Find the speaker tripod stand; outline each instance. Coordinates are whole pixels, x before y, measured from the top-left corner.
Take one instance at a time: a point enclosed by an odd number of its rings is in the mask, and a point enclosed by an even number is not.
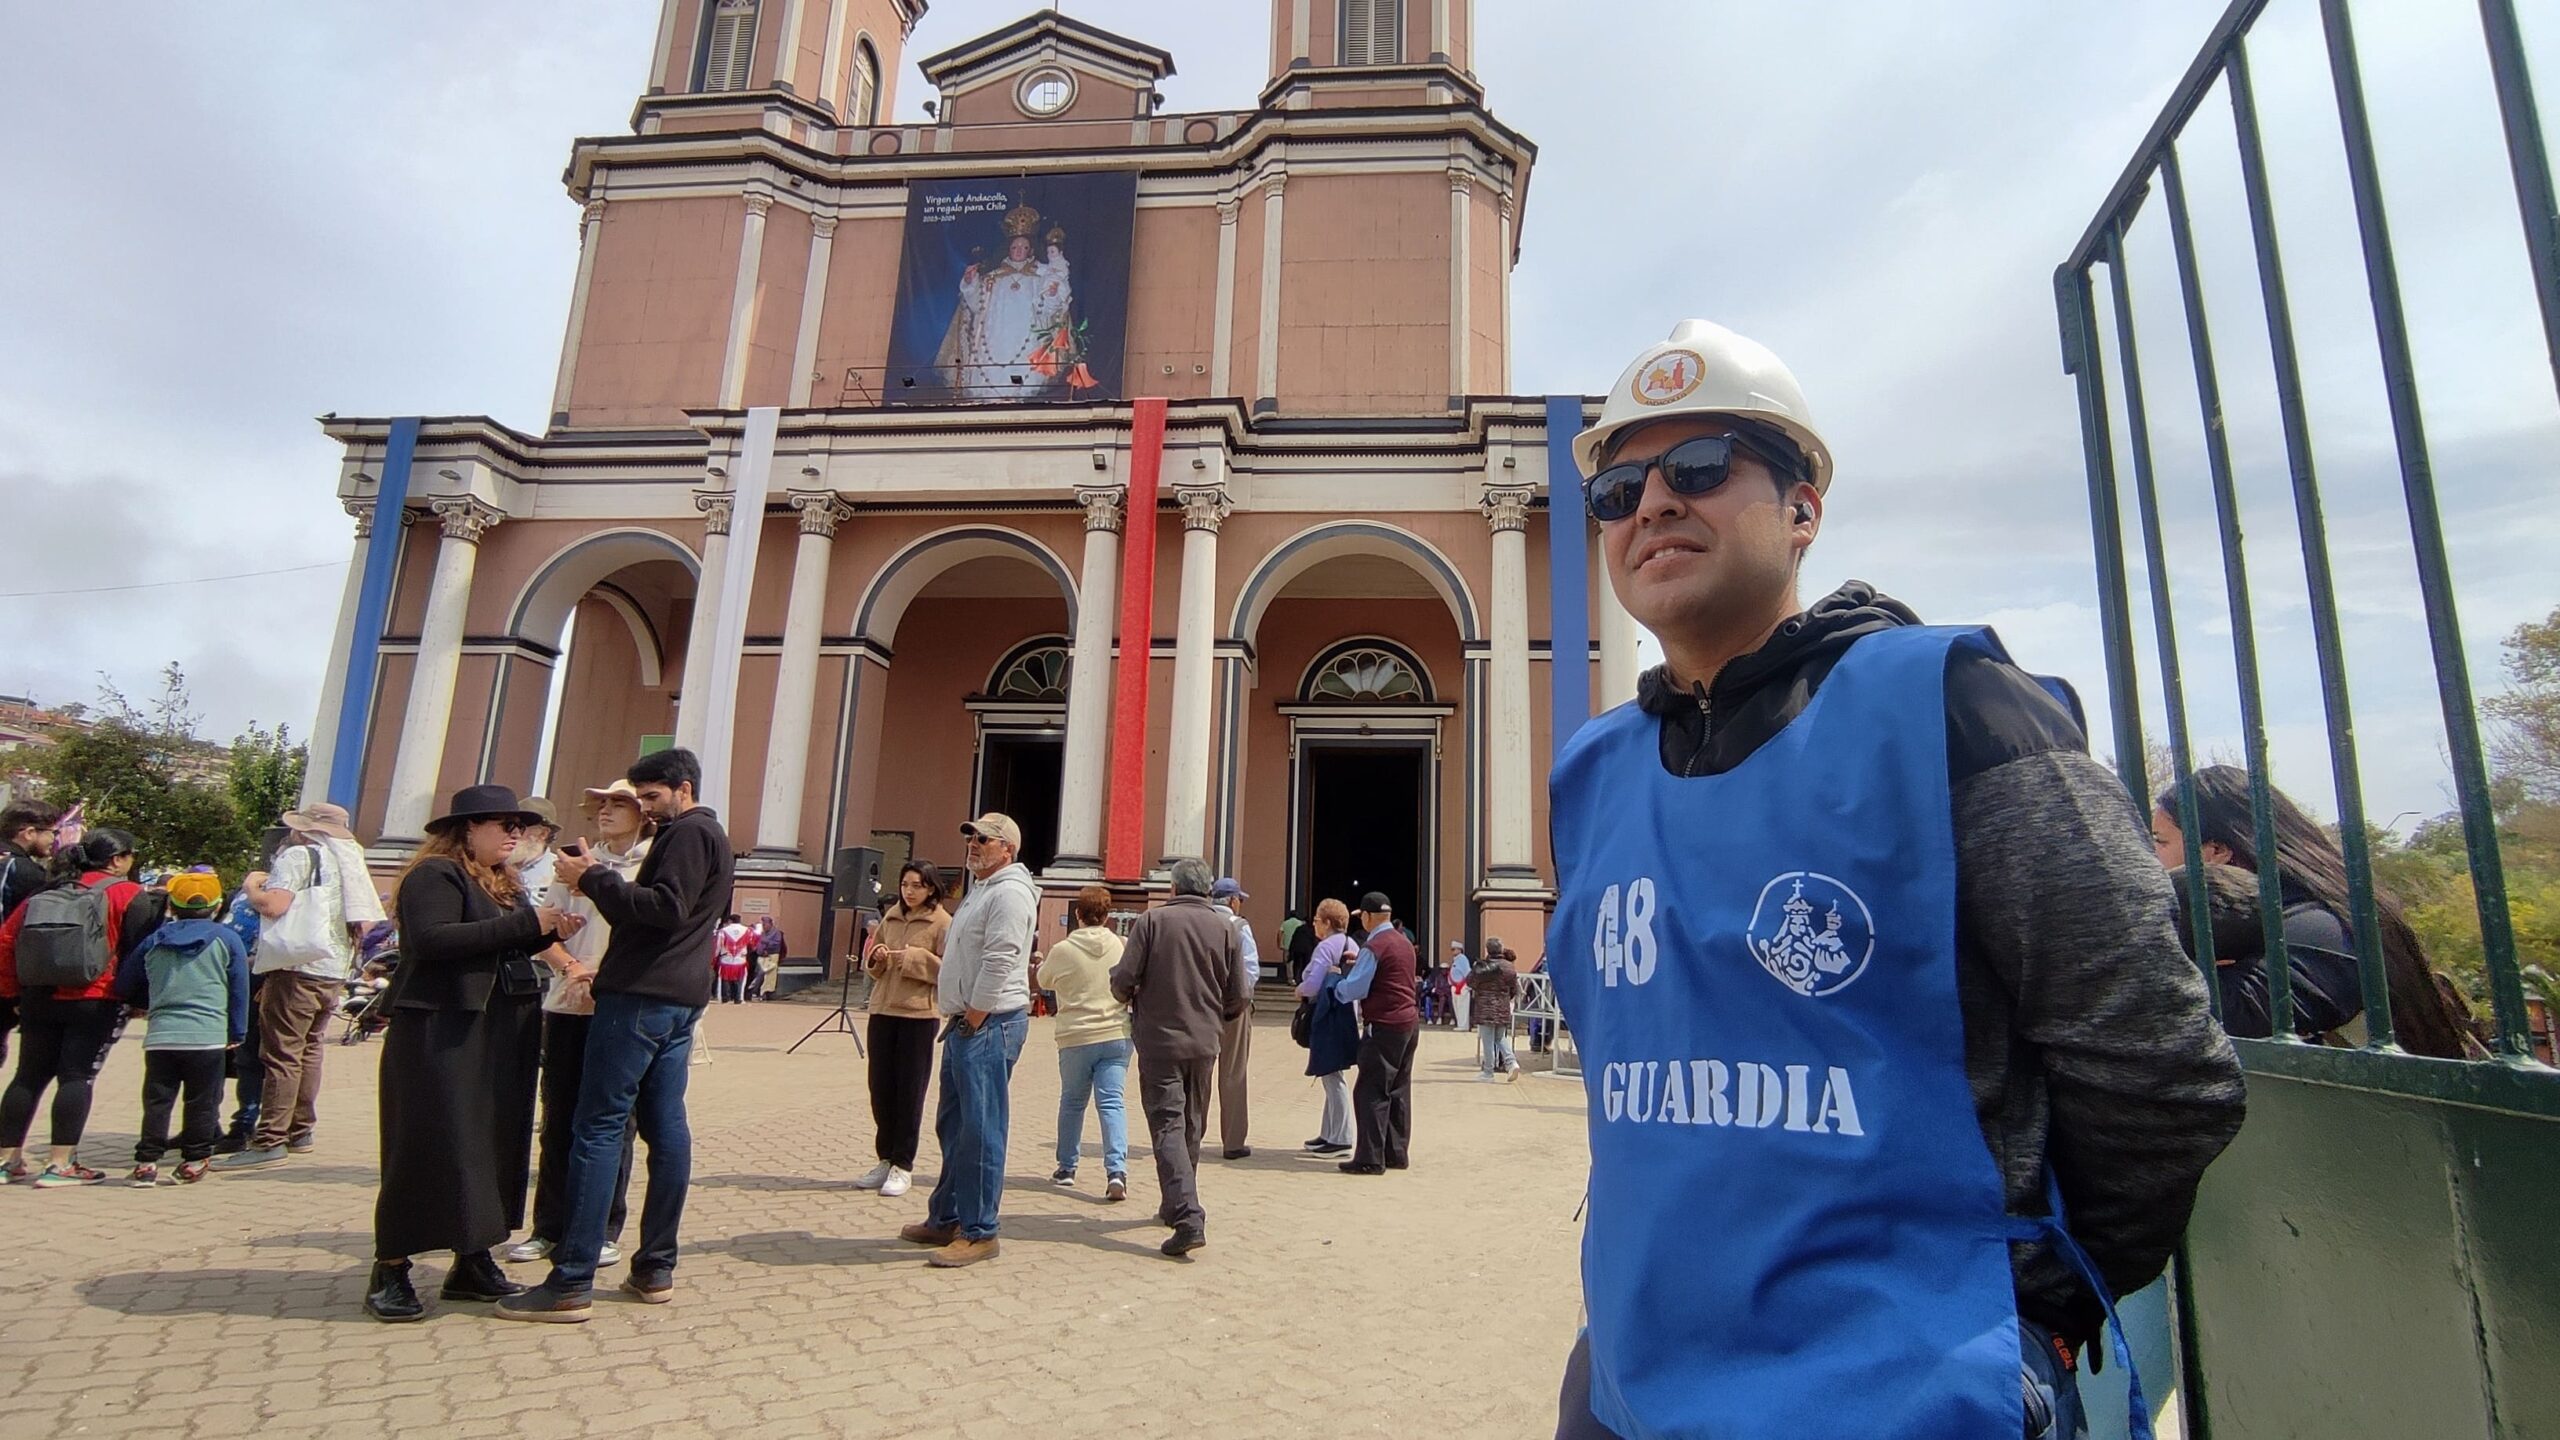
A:
[[[868,1061],[871,1053],[863,1048],[863,1027],[852,1022],[852,972],[859,963],[858,956],[845,956],[845,984],[835,998],[835,1008],[798,1040],[791,1040],[791,1048],[784,1052],[787,1057],[821,1035],[852,1035],[852,1052]],[[855,925],[855,948],[860,948],[860,939],[866,934],[863,925]]]

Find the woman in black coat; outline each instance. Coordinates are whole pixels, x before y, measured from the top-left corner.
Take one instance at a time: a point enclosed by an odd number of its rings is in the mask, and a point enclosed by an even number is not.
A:
[[[391,1018],[382,1058],[380,1093],[382,1164],[376,1215],[375,1263],[364,1305],[386,1323],[418,1319],[425,1311],[410,1280],[410,1256],[450,1249],[456,1260],[440,1291],[445,1300],[491,1302],[524,1289],[506,1279],[489,1252],[522,1223],[530,1165],[541,1031],[542,949],[578,928],[575,918],[524,895],[507,860],[521,831],[536,820],[504,786],[473,786],[456,793],[450,812],[428,824],[428,838],[399,880],[395,905],[403,960],[385,1006]]]

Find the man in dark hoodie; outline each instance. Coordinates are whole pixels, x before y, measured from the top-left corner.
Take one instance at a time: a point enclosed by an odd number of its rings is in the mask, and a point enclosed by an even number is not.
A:
[[[2140,807],[2089,754],[2073,708],[2011,664],[1987,631],[1922,628],[1912,611],[1857,582],[1804,609],[1796,573],[1821,524],[1833,463],[1792,375],[1763,346],[1697,320],[1637,357],[1576,447],[1613,590],[1664,647],[1638,698],[1581,729],[1550,772],[1559,890],[1548,967],[1585,1062],[1593,1159],[1584,1276],[1588,1323],[1567,1367],[1558,1435],[1775,1437],[1802,1430],[1804,1396],[1820,1395],[1824,1432],[1877,1437],[2082,1433],[2074,1369],[2109,1301],[2157,1277],[2185,1225],[2200,1177],[2242,1120],[2243,1077],[2173,929],[2171,886],[2146,847]]]
[[[576,1110],[566,1189],[570,1209],[548,1278],[540,1285],[498,1303],[497,1312],[504,1319],[576,1323],[590,1318],[590,1293],[618,1175],[623,1138],[634,1121],[647,1148],[647,1187],[640,1241],[621,1289],[649,1304],[671,1301],[679,1228],[689,1184],[691,1141],[684,1094],[696,1026],[713,990],[713,934],[730,906],[734,863],[730,842],[714,811],[695,802],[701,767],[692,752],[678,747],[643,757],[626,772],[644,812],[657,826],[649,853],[631,880],[598,861],[584,838],[558,855],[555,879],[583,893],[612,928],[592,986],[596,1001]]]

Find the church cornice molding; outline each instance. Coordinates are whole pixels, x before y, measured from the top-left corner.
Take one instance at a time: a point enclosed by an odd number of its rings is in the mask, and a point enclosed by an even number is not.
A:
[[[691,181],[709,190],[734,189],[761,178],[789,203],[811,209],[863,203],[866,191],[901,189],[911,181],[1018,175],[1135,166],[1145,180],[1193,176],[1234,184],[1286,155],[1293,171],[1314,154],[1342,161],[1360,149],[1411,146],[1416,168],[1444,168],[1451,162],[1471,163],[1487,184],[1522,196],[1537,146],[1477,105],[1369,107],[1247,113],[1234,131],[1213,145],[1131,144],[1072,149],[1038,148],[838,155],[763,129],[580,138],[563,179],[570,195],[583,204],[596,191],[600,171],[611,173],[614,199],[635,200],[648,193],[648,176],[692,170]],[[878,127],[919,138],[937,127]],[[1450,150],[1453,138],[1472,146],[1472,154]]]

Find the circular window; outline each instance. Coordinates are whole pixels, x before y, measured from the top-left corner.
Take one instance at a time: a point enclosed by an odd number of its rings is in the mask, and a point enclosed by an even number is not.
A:
[[[1017,104],[1027,114],[1038,117],[1053,116],[1065,110],[1074,101],[1075,83],[1070,75],[1060,69],[1044,68],[1026,77],[1017,90]]]

